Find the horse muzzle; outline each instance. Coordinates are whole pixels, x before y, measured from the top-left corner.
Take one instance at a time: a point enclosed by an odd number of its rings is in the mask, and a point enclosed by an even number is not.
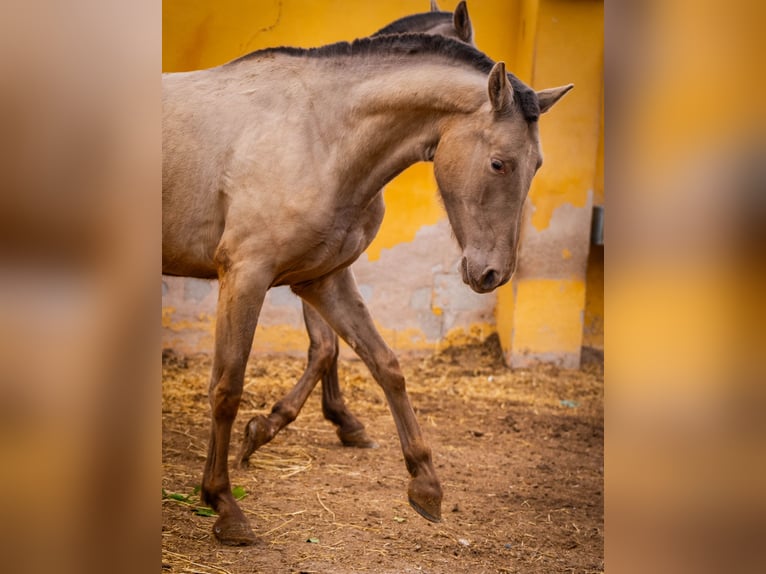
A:
[[[512,264],[510,271],[503,272],[497,267],[487,264],[479,263],[475,260],[471,261],[465,255],[461,261],[460,268],[463,281],[477,293],[488,293],[505,284],[510,280],[515,264]]]

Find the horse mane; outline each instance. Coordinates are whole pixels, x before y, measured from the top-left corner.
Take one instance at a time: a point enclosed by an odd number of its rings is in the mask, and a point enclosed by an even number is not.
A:
[[[423,29],[429,26],[432,26],[438,23],[452,23],[453,19],[453,12],[426,12],[406,16],[393,22],[371,35],[373,37],[384,35],[408,33],[415,29]]]
[[[267,48],[249,53],[226,64],[231,65],[255,58],[276,55],[313,58],[354,57],[369,55],[412,55],[427,54],[467,65],[483,73],[488,75],[495,63],[492,59],[469,45],[454,39],[439,35],[419,34],[398,34],[396,35],[379,35],[357,39],[352,42],[340,42],[312,48],[280,47]],[[514,98],[528,123],[536,122],[539,118],[540,112],[539,103],[536,92],[512,74],[508,73],[508,79],[514,91]]]

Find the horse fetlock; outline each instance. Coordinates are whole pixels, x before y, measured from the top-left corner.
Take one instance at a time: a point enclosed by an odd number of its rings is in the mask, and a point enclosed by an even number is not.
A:
[[[413,476],[417,476],[423,474],[424,469],[429,468],[432,475],[433,474],[432,457],[430,448],[421,443],[416,442],[403,449],[404,459],[409,473]]]
[[[243,391],[219,384],[210,391],[210,401],[214,419],[219,420],[234,420],[238,410]]]
[[[230,489],[230,482],[210,481],[206,481],[203,477],[200,493],[201,500],[215,510],[219,512],[225,507],[225,500],[227,493],[231,498]]]
[[[368,436],[363,426],[362,428],[345,432],[343,428],[336,429],[337,434],[343,445],[348,447],[361,448],[379,448],[378,444]]]
[[[322,410],[324,418],[339,427],[339,433],[342,429],[345,432],[352,432],[357,430],[362,427],[361,423],[349,425],[348,420],[347,422],[348,417],[345,412],[345,405],[342,400],[334,399],[326,399],[323,395],[322,406]]]

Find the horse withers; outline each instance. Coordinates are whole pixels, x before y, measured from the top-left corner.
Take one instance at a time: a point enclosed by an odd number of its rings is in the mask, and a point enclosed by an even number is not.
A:
[[[442,36],[405,34],[357,40],[314,49],[280,48],[259,51],[210,70],[163,75],[163,273],[220,280],[215,347],[209,395],[212,409],[211,435],[202,483],[201,497],[219,513],[213,532],[223,544],[250,544],[256,538],[231,492],[228,469],[229,442],[242,391],[245,368],[264,295],[271,286],[286,285],[310,304],[364,361],[383,390],[394,418],[410,479],[408,490],[410,505],[427,520],[440,520],[442,491],[428,448],[417,423],[396,357],[378,333],[348,267],[373,240],[383,212],[382,187],[396,175],[417,161],[432,161],[439,190],[462,255],[461,270],[464,282],[477,292],[489,292],[508,281],[514,269],[522,206],[532,179],[542,160],[537,121],[572,85],[535,92],[471,46]]]

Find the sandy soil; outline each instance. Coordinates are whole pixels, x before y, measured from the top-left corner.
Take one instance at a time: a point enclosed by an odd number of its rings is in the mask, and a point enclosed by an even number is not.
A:
[[[245,491],[241,504],[260,540],[255,547],[231,548],[220,546],[211,534],[214,518],[194,513],[200,504],[196,491],[204,463],[209,421],[206,391],[210,365],[207,357],[180,357],[172,353],[163,353],[163,572],[182,573],[440,573],[594,573],[603,572],[603,370],[594,363],[577,372],[547,367],[513,372],[504,367],[495,341],[483,345],[453,348],[428,358],[401,359],[411,398],[432,451],[444,490],[443,522],[428,523],[408,507],[406,492],[408,478],[393,423],[381,391],[360,362],[341,362],[340,379],[346,401],[381,447],[371,451],[342,447],[331,425],[322,418],[318,391],[312,395],[297,420],[252,457],[250,470],[232,470],[232,485]],[[244,400],[235,424],[232,451],[237,453],[245,422],[256,413],[264,414],[297,381],[305,362],[300,359],[255,356],[248,367]]]

